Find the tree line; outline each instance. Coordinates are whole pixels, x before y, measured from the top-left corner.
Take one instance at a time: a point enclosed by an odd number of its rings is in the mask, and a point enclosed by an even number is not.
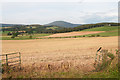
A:
[[[120,24],[116,23],[99,23],[95,24],[87,24],[81,25],[77,27],[72,28],[58,27],[59,28],[52,30],[54,29],[47,29],[47,27],[54,27],[52,26],[35,25],[17,25],[13,26],[10,28],[4,28],[2,29],[3,33],[5,31],[15,31],[13,32],[18,31],[16,32],[21,31],[25,31],[27,33],[31,34],[35,32],[36,33],[63,33],[75,31],[80,31],[86,29],[95,28],[96,27],[109,26],[117,26]],[[32,26],[35,26],[37,28],[32,28]],[[27,28],[28,27],[30,28]],[[20,35],[20,32],[19,33]]]

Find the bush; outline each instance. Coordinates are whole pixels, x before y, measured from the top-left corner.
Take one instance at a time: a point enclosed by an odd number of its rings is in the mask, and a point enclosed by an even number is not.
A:
[[[100,37],[99,33],[97,36],[96,34],[96,37]]]
[[[95,37],[95,35],[91,35],[90,37]]]
[[[32,39],[32,36],[29,36],[30,39]]]
[[[85,37],[85,35],[82,36]]]
[[[11,35],[13,34],[9,32],[7,35]]]
[[[12,34],[14,35],[12,36],[17,37],[19,34],[19,32],[17,32]]]
[[[76,38],[76,36],[73,36],[73,38]]]
[[[11,35],[11,38],[15,38],[14,34],[12,37]]]

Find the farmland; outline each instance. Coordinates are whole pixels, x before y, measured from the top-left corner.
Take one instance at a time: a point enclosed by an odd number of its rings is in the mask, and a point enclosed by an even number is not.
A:
[[[21,52],[22,60],[22,66],[30,68],[31,67],[37,67],[37,70],[38,72],[35,72],[39,74],[39,71],[46,70],[47,70],[47,65],[49,65],[53,66],[54,70],[53,71],[60,67],[62,63],[63,63],[67,64],[68,62],[71,66],[68,68],[78,70],[81,72],[79,74],[81,73],[90,71],[94,69],[93,65],[95,57],[96,51],[99,47],[104,47],[102,48],[107,49],[113,53],[116,53],[114,52],[117,48],[118,44],[118,37],[86,37],[84,38],[71,38],[51,39],[47,39],[29,40],[3,40],[2,43],[2,52],[3,54],[8,53],[17,52]],[[75,75],[70,76],[66,75],[69,77],[75,77]],[[36,77],[40,76],[38,75],[34,76]],[[38,69],[40,67],[43,67],[40,69]],[[79,76],[76,77],[80,77],[80,75]],[[25,77],[28,75],[24,76]],[[14,74],[13,76],[15,76]],[[44,77],[43,75],[42,77]]]
[[[82,30],[85,31],[117,31],[118,30],[118,26],[102,26],[104,27],[100,27],[88,29]]]
[[[37,78],[49,78],[53,77],[60,78],[60,77],[65,78],[81,78],[95,77],[99,78],[103,77],[110,78],[117,77],[117,69],[114,67],[116,71],[112,71],[111,73],[107,74],[106,71],[102,73],[99,72],[95,74],[94,71],[90,76],[89,73],[95,70],[94,64],[95,60],[96,52],[99,47],[102,47],[102,49],[105,49],[116,56],[116,51],[118,48],[118,26],[101,26],[103,27],[98,27],[87,29],[81,31],[77,31],[62,33],[55,33],[57,34],[51,33],[37,33],[33,32],[33,34],[24,33],[23,35],[18,35],[18,36],[14,38],[10,38],[12,37],[8,35],[7,34],[12,31],[4,31],[2,34],[2,54],[18,52],[21,52],[21,56],[22,62],[21,67],[22,65],[22,70],[19,72],[14,72],[10,74],[3,74],[3,77],[28,78],[28,77]],[[116,58],[113,60],[114,64],[115,66],[117,62]],[[116,74],[111,74],[114,72]],[[51,29],[53,28],[51,27],[50,27]],[[29,37],[32,36],[31,38]],[[100,77],[99,75],[100,73]]]
[[[77,36],[85,35],[90,34],[95,34],[105,32],[103,31],[78,31],[80,32],[75,32],[63,33],[54,34],[49,36],[45,36],[48,37],[64,37]]]
[[[113,27],[109,26],[102,26],[104,27],[99,27],[95,28],[87,29],[80,31],[74,32],[64,33],[60,33],[47,36],[45,37],[69,37],[69,38],[73,36],[76,37],[83,37],[81,36],[88,37],[94,37],[98,35],[100,35],[97,37],[101,37],[99,36],[103,37],[114,36],[118,36],[118,26],[111,26]]]
[[[19,35],[15,38],[11,38],[11,36],[7,35],[9,32],[14,32],[12,31],[4,31],[2,34],[2,40],[20,40],[33,39],[37,39],[52,38],[73,38],[77,37],[75,38],[80,37],[96,37],[94,36],[101,37],[105,37],[114,36],[118,36],[118,26],[102,26],[104,27],[99,27],[87,29],[81,31],[77,31],[62,33],[55,33],[57,34],[49,33],[37,33],[33,32],[33,34],[29,35],[31,34],[25,33],[23,35]],[[31,38],[29,37],[32,36]],[[52,28],[51,26],[50,28]]]
[[[51,34],[43,34],[45,33],[41,34],[32,34],[32,38],[30,38],[30,35],[26,34],[22,35],[24,36],[20,35],[13,39],[13,38],[10,37],[12,36],[8,36],[7,33],[12,31],[6,31],[2,33],[2,36],[0,36],[2,39],[3,40],[20,40],[33,39],[37,39],[38,37],[49,36]]]
[[[118,36],[118,26],[111,26],[113,27],[109,26],[103,26],[105,27],[100,27],[88,29],[82,30],[85,31],[105,31],[102,33],[98,33],[95,35],[99,35],[104,37],[113,36]],[[89,35],[84,35],[87,36],[91,36]],[[92,33],[91,35],[93,35]]]

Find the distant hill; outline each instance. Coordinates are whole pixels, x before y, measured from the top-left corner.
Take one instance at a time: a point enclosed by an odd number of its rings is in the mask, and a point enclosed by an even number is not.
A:
[[[16,25],[22,25],[20,24],[4,24],[0,23],[0,27],[10,27]]]
[[[80,26],[82,24],[73,24],[68,22],[62,21],[54,21],[54,22],[47,24],[44,25],[55,26],[64,27],[69,28],[72,27],[70,28]]]

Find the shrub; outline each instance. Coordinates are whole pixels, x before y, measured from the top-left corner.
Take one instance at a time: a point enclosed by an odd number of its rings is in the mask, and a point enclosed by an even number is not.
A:
[[[13,34],[9,32],[7,35],[11,35]]]
[[[90,37],[95,37],[95,35],[91,35]]]
[[[30,34],[29,38],[32,39],[32,36]]]
[[[85,37],[85,35],[82,36]]]
[[[97,36],[96,34],[96,37],[100,37],[99,33]]]
[[[76,36],[73,36],[73,38],[76,38]]]
[[[20,34],[18,32],[14,33],[16,32],[13,33],[11,38],[14,38],[18,36]]]
[[[17,32],[12,34],[14,35],[12,36],[16,37],[20,34]]]
[[[15,38],[14,34],[12,37],[11,35],[11,38]]]

